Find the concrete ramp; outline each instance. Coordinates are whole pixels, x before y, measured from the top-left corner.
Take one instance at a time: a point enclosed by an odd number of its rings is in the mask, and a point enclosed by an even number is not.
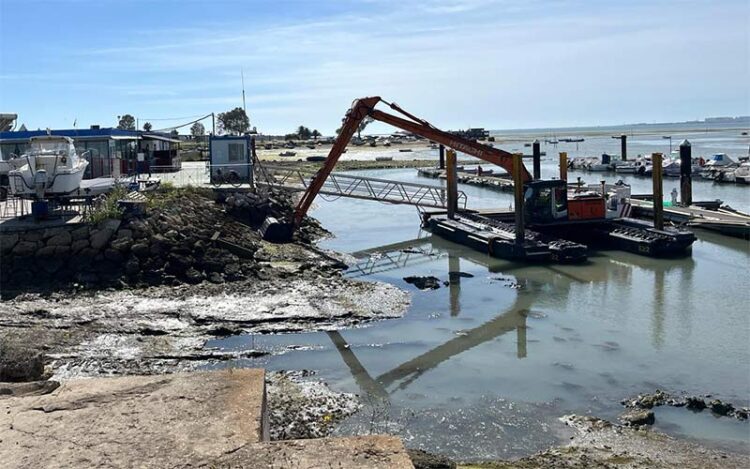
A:
[[[232,369],[211,372],[182,373],[168,375],[83,379],[66,382],[49,394],[20,397],[0,397],[0,464],[1,468],[82,468],[87,467],[148,468],[181,467],[312,468],[345,467],[370,468],[413,468],[399,437],[377,436],[268,442],[268,414],[265,391],[265,371],[260,369]]]

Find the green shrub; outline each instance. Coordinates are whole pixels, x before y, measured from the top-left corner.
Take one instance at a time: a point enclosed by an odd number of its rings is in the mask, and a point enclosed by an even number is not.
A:
[[[107,219],[117,219],[121,218],[123,211],[117,202],[126,196],[127,192],[125,188],[121,186],[116,186],[111,192],[100,196],[95,199],[90,211],[84,217],[87,222],[95,225]]]

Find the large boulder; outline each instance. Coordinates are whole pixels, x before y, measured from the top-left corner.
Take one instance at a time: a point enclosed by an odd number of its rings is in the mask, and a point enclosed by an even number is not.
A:
[[[8,343],[0,340],[0,382],[11,382],[34,381],[41,379],[44,372],[44,366],[43,355],[39,352],[27,347],[17,345],[13,343]]]
[[[47,246],[69,246],[72,241],[72,237],[70,231],[62,231],[47,240]]]

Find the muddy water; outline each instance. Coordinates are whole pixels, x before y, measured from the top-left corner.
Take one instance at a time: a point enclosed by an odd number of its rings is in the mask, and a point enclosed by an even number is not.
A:
[[[379,322],[366,327],[322,333],[234,337],[216,342],[227,349],[257,348],[279,352],[273,356],[242,364],[277,369],[314,369],[337,390],[359,393],[370,406],[338,428],[340,433],[395,432],[405,437],[407,444],[468,459],[521,456],[565,440],[566,434],[556,418],[570,412],[614,418],[623,410],[618,401],[630,395],[662,389],[674,392],[707,393],[739,405],[747,405],[750,392],[750,330],[748,274],[750,251],[746,242],[701,232],[690,257],[676,260],[657,260],[617,251],[593,252],[588,263],[580,266],[527,266],[494,259],[419,231],[416,208],[342,199],[331,202],[320,201],[313,215],[337,236],[323,243],[325,247],[358,255],[362,261],[348,271],[350,276],[388,281],[412,293],[413,302],[405,318]],[[664,431],[735,449],[748,447],[750,425],[681,409],[658,411],[657,424]],[[464,186],[472,207],[508,207],[510,196],[483,188]],[[408,275],[432,275],[451,284],[435,290],[421,292],[402,280]],[[436,184],[434,180],[418,179],[415,170],[368,171],[367,175]],[[750,194],[747,190],[734,198],[740,203]]]

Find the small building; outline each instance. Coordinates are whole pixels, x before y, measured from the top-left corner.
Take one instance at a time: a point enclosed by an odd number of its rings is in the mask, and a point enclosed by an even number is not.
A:
[[[181,169],[180,145],[181,140],[173,137],[162,134],[142,132],[139,146],[139,150],[144,153],[147,162],[152,171],[156,172],[177,171]]]
[[[211,183],[231,182],[230,176],[236,174],[239,181],[252,184],[252,178],[253,174],[252,167],[252,151],[253,143],[250,136],[211,136],[209,140],[209,157],[211,172]]]
[[[181,166],[179,151],[179,140],[161,134],[111,128],[100,128],[92,125],[89,129],[50,130],[51,134],[73,138],[78,153],[89,161],[84,178],[89,179],[99,177],[118,177],[130,174],[136,171],[138,152],[147,155],[147,163],[158,167],[164,171],[179,170]],[[0,160],[8,160],[14,155],[21,155],[28,149],[30,137],[47,135],[47,130],[25,131],[0,132]]]

